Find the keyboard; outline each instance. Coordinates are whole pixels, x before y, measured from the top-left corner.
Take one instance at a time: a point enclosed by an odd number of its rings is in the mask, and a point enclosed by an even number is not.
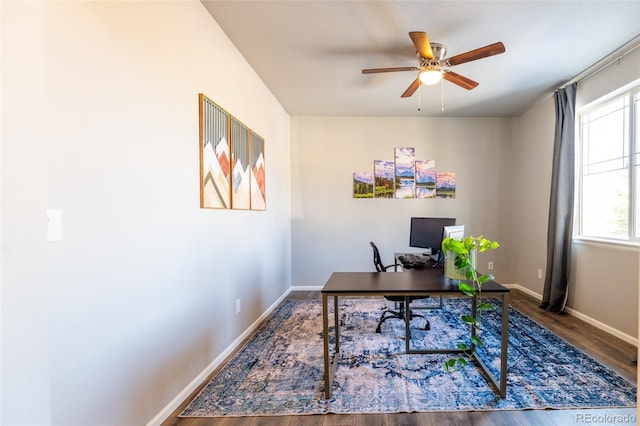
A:
[[[415,268],[417,269],[425,267],[428,263],[430,259],[429,257],[417,254],[406,254],[398,257],[398,259],[402,264],[403,267],[408,269]]]

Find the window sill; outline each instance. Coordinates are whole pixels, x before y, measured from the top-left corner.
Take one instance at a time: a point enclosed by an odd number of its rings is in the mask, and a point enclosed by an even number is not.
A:
[[[640,242],[636,241],[630,241],[614,240],[602,239],[591,237],[578,237],[574,236],[572,242],[575,244],[587,245],[605,247],[614,249],[618,249],[640,251]]]

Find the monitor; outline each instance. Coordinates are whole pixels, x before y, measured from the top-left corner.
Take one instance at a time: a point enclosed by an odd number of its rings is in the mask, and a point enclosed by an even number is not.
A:
[[[464,225],[451,225],[449,226],[445,226],[443,229],[443,234],[442,239],[448,238],[452,238],[456,240],[460,240],[464,239]]]
[[[411,217],[410,240],[410,247],[431,249],[433,254],[438,253],[440,250],[444,228],[446,226],[453,226],[456,222],[456,218],[440,218],[418,217]]]
[[[446,238],[452,238],[456,240],[462,240],[464,237],[464,225],[447,225],[449,226],[444,226],[442,236],[442,241]],[[442,264],[445,260],[445,254],[441,251],[438,257],[438,262]]]

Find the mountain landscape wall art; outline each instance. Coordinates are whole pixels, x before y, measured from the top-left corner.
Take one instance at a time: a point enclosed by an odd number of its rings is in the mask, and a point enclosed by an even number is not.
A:
[[[394,160],[373,160],[373,174],[369,171],[353,172],[353,198],[385,198],[408,199],[452,199],[456,197],[456,172],[438,172],[436,166],[436,160],[430,160],[416,159],[415,147],[395,147],[394,152]]]
[[[394,181],[395,171],[394,162],[392,161],[374,160],[374,198],[394,198]]]
[[[373,187],[374,189],[373,181],[374,183],[373,173],[369,172],[363,173],[354,173],[353,178],[353,198],[373,198]]]
[[[229,115],[201,93],[199,97],[200,145],[200,176],[201,180],[200,203],[200,208],[230,208],[231,195],[230,190],[230,154],[228,140],[228,125]]]
[[[444,173],[437,173],[436,188],[436,198],[455,198],[456,192],[456,177],[455,173],[449,172]]]
[[[266,210],[266,186],[265,171],[264,148],[264,139],[254,133],[251,133],[251,147],[250,151],[251,161],[251,183],[250,187],[251,191],[251,210]]]
[[[200,197],[200,208],[221,209],[266,210],[265,140],[258,135],[203,94],[199,94]]]
[[[395,198],[415,198],[415,148],[411,147],[397,147],[395,150]]]

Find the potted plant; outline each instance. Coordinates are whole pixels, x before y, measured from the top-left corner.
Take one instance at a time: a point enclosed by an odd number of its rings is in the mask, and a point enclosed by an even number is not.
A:
[[[476,298],[477,313],[475,318],[471,315],[462,315],[460,319],[472,327],[471,347],[464,343],[458,343],[458,348],[462,350],[462,355],[448,359],[445,363],[445,369],[448,371],[454,367],[462,368],[466,366],[475,352],[476,347],[484,345],[480,335],[482,331],[482,312],[493,309],[493,305],[482,302],[482,285],[487,282],[493,280],[495,276],[488,274],[481,274],[476,268],[475,255],[479,253],[496,249],[500,246],[498,242],[488,240],[482,236],[475,237],[470,236],[460,240],[445,238],[442,243],[442,249],[445,254],[445,271],[447,267],[446,262],[453,262],[460,279],[458,287],[465,295]]]

